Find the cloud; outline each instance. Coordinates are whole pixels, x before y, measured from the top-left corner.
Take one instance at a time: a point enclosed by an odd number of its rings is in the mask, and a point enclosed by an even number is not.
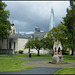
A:
[[[50,30],[49,29],[50,18],[51,8],[55,9],[54,10],[55,20],[56,26],[59,24],[62,19],[62,17],[65,17],[66,15],[66,8],[69,7],[69,1],[5,1],[6,5],[7,3],[7,8],[6,9],[10,10],[10,19],[13,20],[14,19],[15,26],[17,29],[18,31],[18,26],[20,31],[26,31],[24,32],[30,31],[34,31],[35,24],[36,25],[38,25],[39,26],[41,30],[46,31]]]

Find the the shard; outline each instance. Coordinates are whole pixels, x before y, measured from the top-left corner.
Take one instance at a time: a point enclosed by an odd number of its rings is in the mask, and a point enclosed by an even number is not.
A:
[[[49,28],[49,32],[54,26],[55,28],[55,21],[53,8],[51,10],[50,21]]]

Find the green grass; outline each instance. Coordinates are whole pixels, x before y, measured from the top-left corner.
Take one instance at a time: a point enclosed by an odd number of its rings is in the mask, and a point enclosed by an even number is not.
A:
[[[52,55],[49,55],[49,54],[37,56],[37,54],[31,54],[31,58],[37,59],[38,60],[51,61],[52,61]],[[15,55],[10,55],[9,56],[16,57],[28,57],[29,59],[29,54],[13,54]],[[63,55],[63,58],[66,59],[73,59],[73,56],[71,55]],[[63,60],[66,61],[75,61],[75,60]],[[4,55],[5,56],[7,56],[9,55]],[[1,55],[0,56],[3,56],[3,55]]]
[[[71,55],[63,55],[63,58],[66,59],[73,59],[73,56]]]
[[[52,56],[48,54],[49,55],[43,55],[37,56],[37,54],[31,54],[31,58],[39,60],[49,61],[52,60]],[[15,54],[17,55],[13,55],[13,57],[28,57],[29,59],[29,54]]]
[[[37,56],[37,54],[31,54],[31,58],[37,59],[40,60],[48,61],[52,61],[52,55],[47,54],[49,55],[43,55]],[[29,54],[14,54],[16,55],[12,55],[15,57],[29,57]],[[73,56],[69,55],[63,55],[63,58],[66,59],[73,59]],[[66,61],[75,61],[75,60],[63,60]]]
[[[35,67],[26,65],[22,65],[22,63],[27,62],[33,62],[30,60],[22,59],[14,58],[4,57],[0,57],[0,72],[13,71],[17,71],[26,70],[34,68],[37,68]]]
[[[37,54],[31,54],[31,57],[34,58],[40,58],[38,57],[43,58],[52,58],[52,56],[48,54],[49,55],[43,55],[37,56]],[[17,57],[29,57],[29,54],[15,54],[12,56]]]
[[[56,74],[75,74],[75,68],[64,68],[60,70],[55,73]]]

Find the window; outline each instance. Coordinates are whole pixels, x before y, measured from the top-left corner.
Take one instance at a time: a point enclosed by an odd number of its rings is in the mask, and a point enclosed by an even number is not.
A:
[[[15,48],[15,41],[14,43],[14,50]]]
[[[9,49],[11,49],[11,42],[9,42]]]

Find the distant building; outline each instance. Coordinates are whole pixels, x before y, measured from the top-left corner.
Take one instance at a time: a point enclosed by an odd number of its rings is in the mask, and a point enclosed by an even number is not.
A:
[[[49,31],[54,27],[55,27],[55,21],[53,8],[51,10],[50,20]]]
[[[40,32],[40,30],[39,26],[35,26],[35,32]]]

